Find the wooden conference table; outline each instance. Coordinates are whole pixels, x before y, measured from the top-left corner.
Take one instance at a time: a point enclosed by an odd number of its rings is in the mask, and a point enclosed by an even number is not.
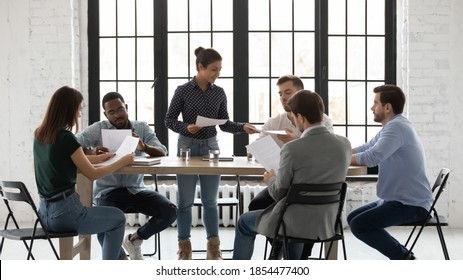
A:
[[[117,171],[116,174],[177,174],[192,175],[196,174],[207,175],[234,175],[238,177],[248,175],[262,175],[265,171],[264,167],[255,161],[248,161],[247,157],[234,157],[234,161],[221,161],[217,162],[203,161],[201,157],[193,157],[188,161],[184,161],[177,157],[163,157],[160,164],[148,166],[135,166],[124,167]],[[91,235],[83,235],[79,237],[79,241],[75,244],[68,238],[60,240],[60,253],[61,259],[72,259],[79,253],[81,260],[89,260],[91,249]],[[92,182],[82,174],[78,172],[76,189],[84,206],[91,206],[93,191]],[[348,172],[348,176],[357,175],[363,175],[367,173],[366,167],[362,166],[350,166]],[[327,258],[332,259],[337,259],[337,246],[336,241],[329,257]]]

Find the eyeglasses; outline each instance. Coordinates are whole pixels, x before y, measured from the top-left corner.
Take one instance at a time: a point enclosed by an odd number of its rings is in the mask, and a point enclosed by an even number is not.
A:
[[[123,106],[122,106],[115,110],[112,110],[108,112],[107,113],[108,116],[111,117],[115,116],[117,114],[121,114],[126,112],[126,108]]]

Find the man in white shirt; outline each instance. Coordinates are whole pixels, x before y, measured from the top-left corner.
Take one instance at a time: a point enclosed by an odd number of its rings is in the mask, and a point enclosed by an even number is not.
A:
[[[303,81],[299,77],[292,75],[286,75],[278,78],[277,84],[279,91],[280,101],[285,112],[281,113],[278,115],[269,119],[264,125],[258,139],[259,139],[269,134],[264,131],[269,130],[286,130],[287,134],[285,135],[277,134],[270,134],[277,144],[281,147],[286,143],[300,137],[301,133],[296,128],[290,113],[290,109],[287,105],[288,99],[298,91],[304,89]],[[324,113],[322,123],[329,131],[333,133],[332,120]]]

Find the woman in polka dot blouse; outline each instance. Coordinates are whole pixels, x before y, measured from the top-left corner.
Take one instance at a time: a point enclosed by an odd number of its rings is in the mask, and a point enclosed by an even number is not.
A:
[[[215,80],[219,77],[222,66],[222,56],[215,50],[210,48],[206,49],[199,47],[195,50],[197,74],[192,80],[178,87],[175,92],[166,115],[165,121],[166,127],[179,134],[178,143],[178,149],[187,147],[191,149],[191,156],[202,156],[207,155],[210,149],[219,149],[217,138],[217,131],[215,126],[202,127],[195,125],[197,116],[201,116],[216,119],[228,119],[226,123],[219,126],[222,131],[233,133],[240,133],[245,132],[251,134],[257,132],[254,127],[248,124],[230,121],[227,109],[227,99],[224,89],[214,84]],[[203,220],[206,231],[207,243],[206,259],[221,259],[220,243],[218,234],[219,224],[217,201],[220,175],[177,175],[178,193],[178,215],[177,222],[179,246],[178,259],[185,260],[192,259],[192,253],[190,239],[192,219],[192,208],[195,194],[196,184],[199,177],[201,192],[201,198],[203,206]],[[183,121],[178,119],[181,112]]]

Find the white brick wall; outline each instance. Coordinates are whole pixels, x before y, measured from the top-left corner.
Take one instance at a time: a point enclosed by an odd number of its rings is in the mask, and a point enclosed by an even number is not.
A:
[[[29,186],[34,186],[34,180],[32,160],[32,134],[42,118],[50,96],[61,85],[70,85],[82,89],[83,93],[87,94],[86,5],[86,1],[70,0],[2,0],[0,4],[0,70],[0,94],[1,100],[0,121],[0,129],[3,133],[0,139],[0,179],[23,180]],[[461,50],[463,46],[463,1],[453,0],[398,0],[399,10],[398,81],[408,95],[407,114],[415,124],[425,146],[429,178],[433,180],[441,167],[446,166],[453,170],[449,182],[449,190],[441,206],[444,211],[448,211],[451,224],[456,227],[463,227],[463,179],[462,171],[463,167],[463,117],[461,113],[462,95],[459,91],[458,82],[463,79],[463,57]]]

